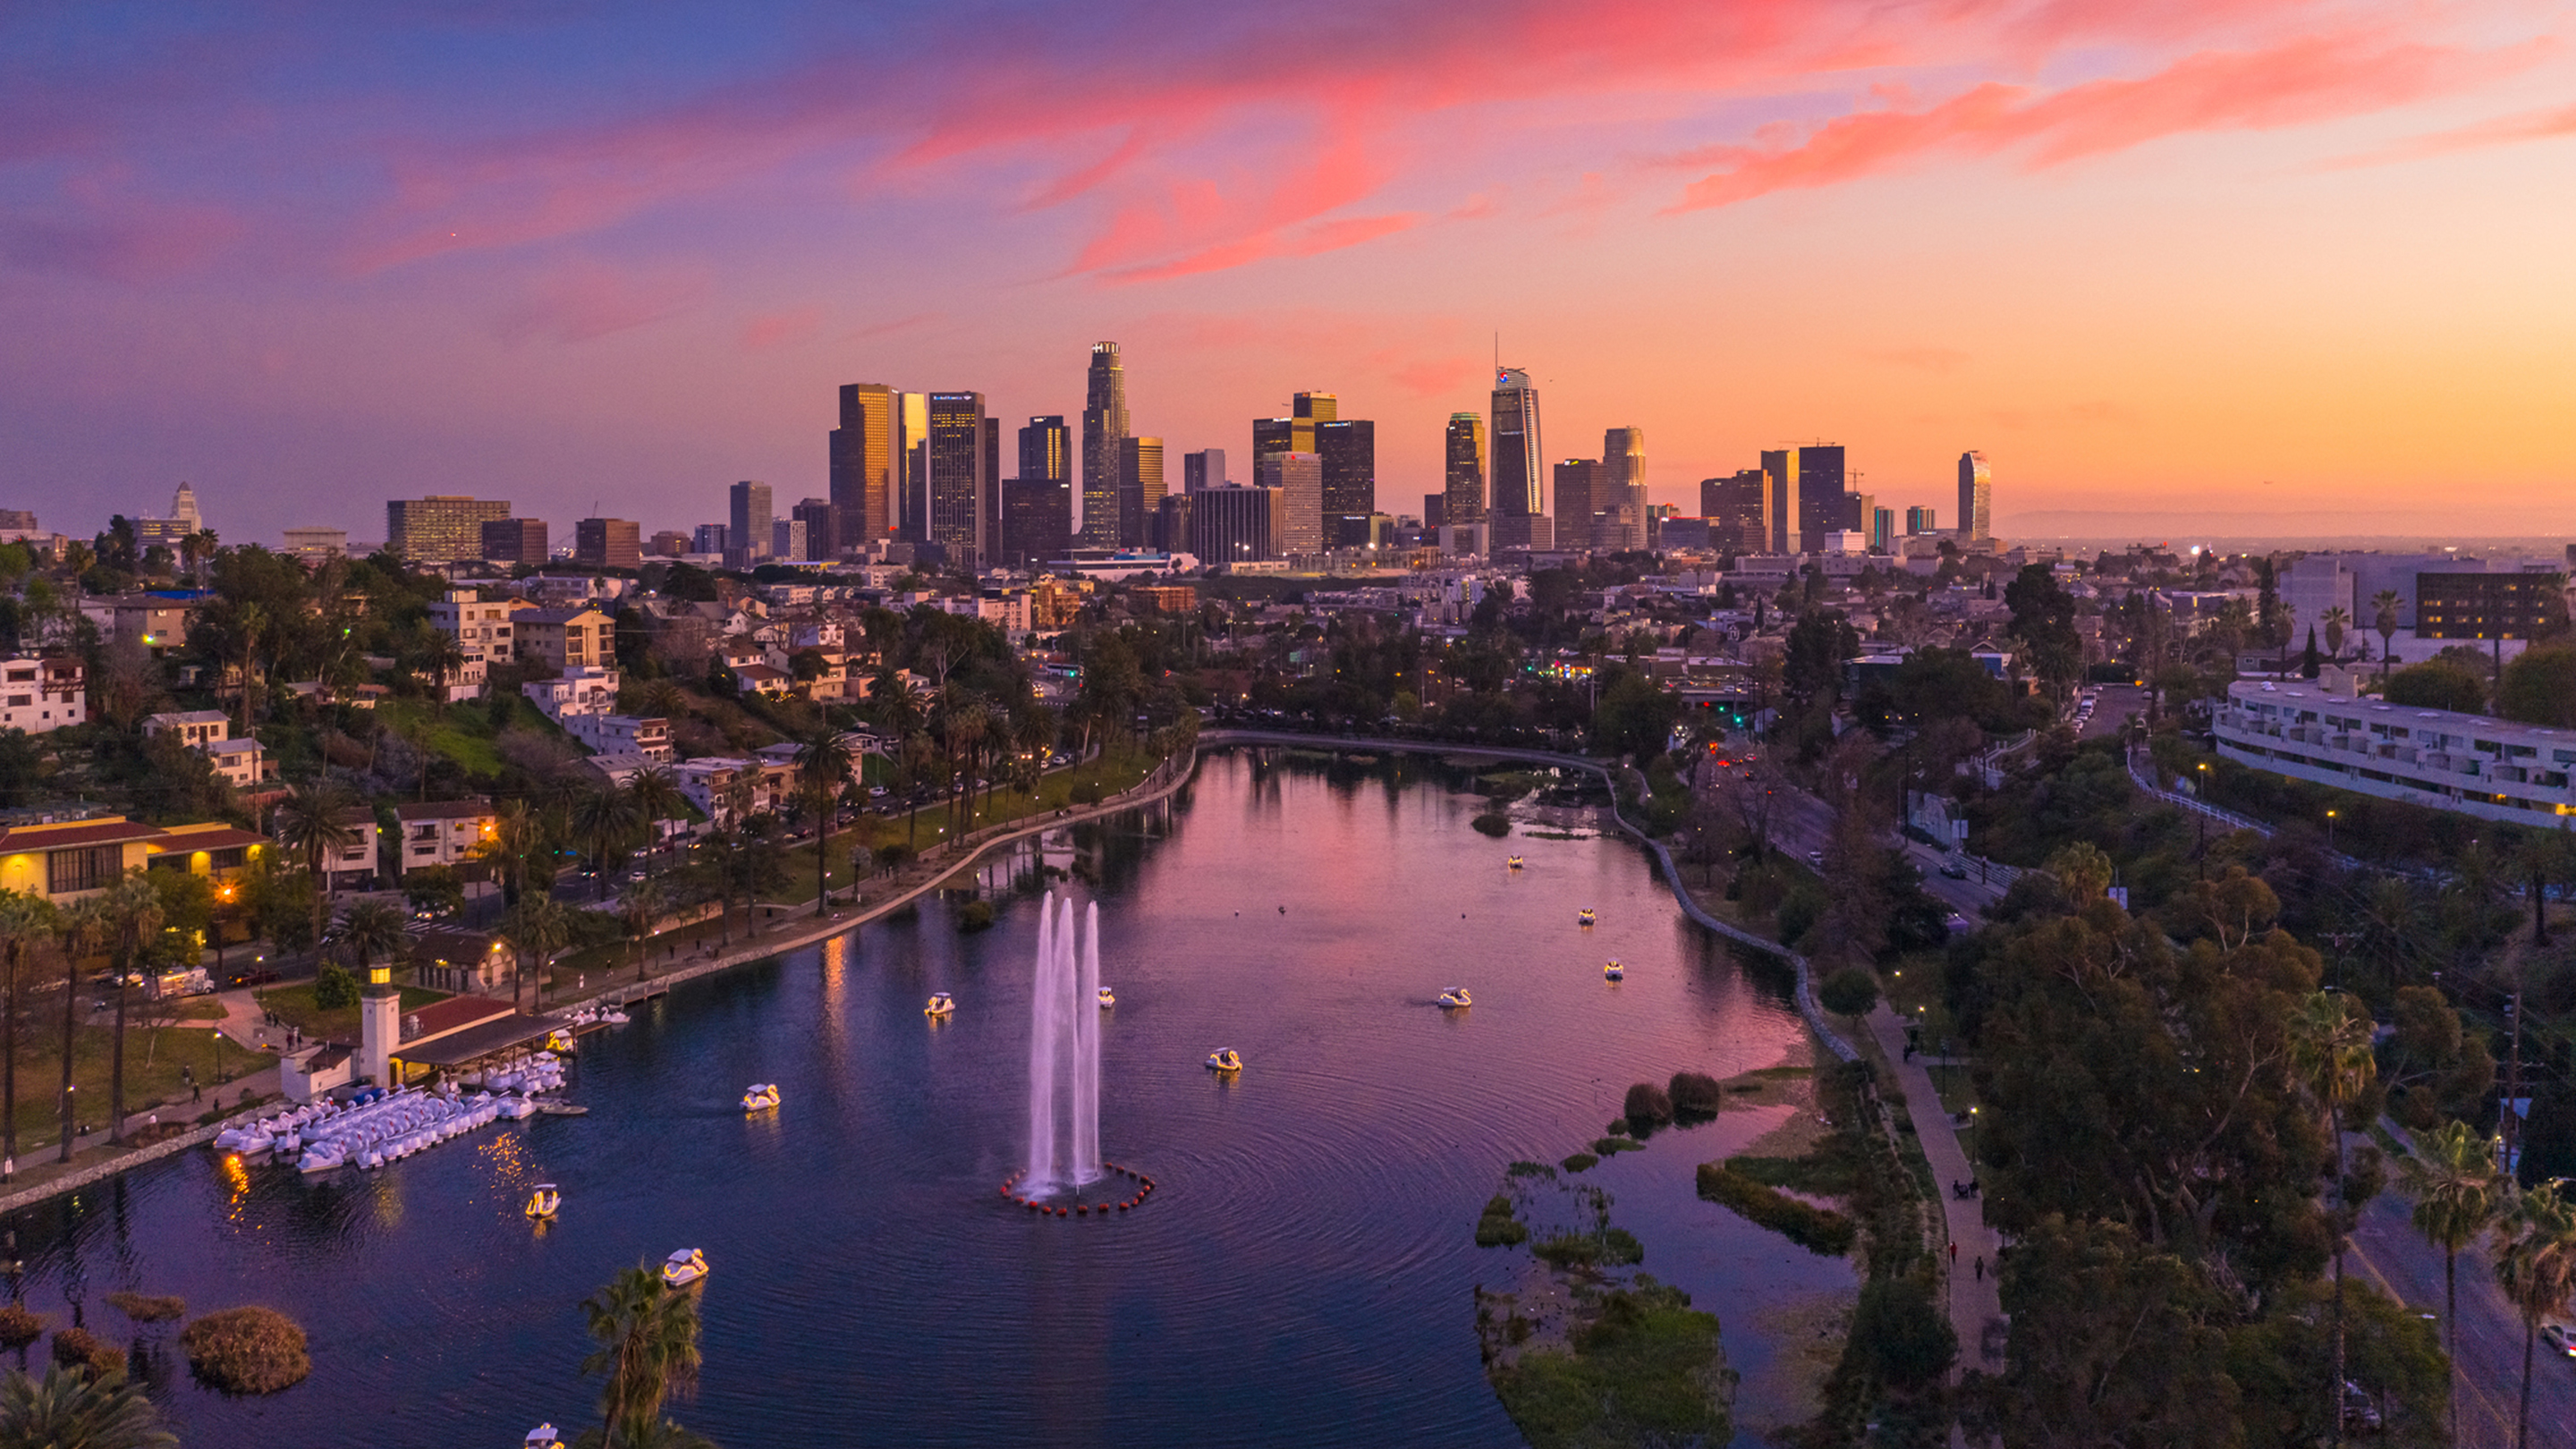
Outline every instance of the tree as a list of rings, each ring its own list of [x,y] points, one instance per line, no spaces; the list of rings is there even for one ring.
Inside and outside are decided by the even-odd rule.
[[[73,1081],[75,1032],[78,1016],[80,960],[107,937],[107,917],[94,896],[57,915],[57,928],[65,964],[63,1033],[60,1060],[59,1104],[62,1115],[60,1161],[68,1162],[72,1156],[77,1127],[75,1086]]]
[[[2414,1134],[2414,1153],[2399,1160],[2399,1185],[2415,1200],[2411,1219],[2418,1232],[2445,1253],[2447,1347],[2453,1366],[2455,1392],[2451,1413],[2451,1440],[2458,1444],[2456,1377],[2458,1346],[2456,1273],[2458,1254],[2482,1237],[2498,1216],[2507,1186],[2497,1168],[2488,1142],[2469,1124],[2452,1119],[2431,1131]]]
[[[2390,656],[2393,649],[2393,637],[2398,628],[2400,597],[2395,590],[2383,590],[2374,595],[2372,602],[2374,630],[2381,635],[2383,645],[2381,658],[2383,679],[2388,673]]]
[[[644,973],[643,949],[654,923],[672,904],[672,893],[657,879],[649,878],[631,885],[621,896],[620,907],[636,952],[639,981]]]
[[[407,905],[414,911],[425,911],[437,914],[449,914],[462,909],[464,902],[463,882],[452,865],[417,866],[403,873],[401,878]]]
[[[661,821],[677,817],[685,804],[685,797],[671,771],[659,765],[647,765],[628,778],[626,788],[649,835],[655,840],[659,840]]]
[[[2504,718],[2556,728],[2576,728],[2576,646],[2555,644],[2527,649],[2505,666],[2496,693],[2496,713]]]
[[[2339,1426],[2342,1386],[2345,1381],[2344,1342],[2344,1271],[2347,1242],[2357,1205],[2352,1202],[2353,1182],[2347,1167],[2341,1123],[2344,1110],[2371,1087],[2376,1066],[2373,1051],[2374,1025],[2366,1009],[2342,992],[2318,991],[2303,1001],[2295,1022],[2292,1048],[2294,1061],[2312,1097],[2324,1110],[2329,1141],[2333,1144],[2336,1172],[2333,1255],[2335,1287],[2335,1360],[2330,1392]]]
[[[121,1371],[100,1375],[86,1368],[49,1364],[41,1381],[14,1369],[0,1386],[0,1444],[38,1449],[176,1449],[180,1441],[164,1427],[161,1416],[140,1385],[130,1382]]]
[[[2008,632],[2023,644],[2034,674],[2052,695],[2062,697],[2082,674],[2083,642],[2074,625],[2076,602],[2057,580],[2051,564],[2035,563],[2024,566],[2003,592],[2011,617]]]
[[[691,1392],[702,1364],[696,1294],[667,1287],[650,1263],[622,1271],[582,1305],[590,1336],[599,1347],[582,1362],[582,1373],[602,1376],[602,1449],[637,1449],[656,1441],[665,1424],[661,1411],[668,1400]]]
[[[2312,680],[2318,678],[2322,668],[2315,627],[2309,629],[2303,653],[2300,671],[2303,678]]]
[[[2466,713],[2482,713],[2486,704],[2486,683],[2479,673],[2455,661],[2436,658],[2386,675],[2382,695],[2389,704],[2417,708],[2434,708]]]
[[[1672,727],[1681,714],[1678,698],[1657,686],[1646,673],[1616,665],[1616,674],[1595,708],[1592,733],[1595,747],[1615,755],[1626,755],[1641,761],[1664,752],[1669,746]]]
[[[291,785],[285,798],[276,806],[275,827],[280,843],[301,857],[316,889],[313,904],[313,935],[318,941],[323,933],[327,895],[323,865],[326,858],[357,844],[361,837],[356,828],[341,818],[357,806],[353,797],[340,788],[319,781]]]
[[[1785,646],[1783,683],[1789,692],[1802,700],[1839,697],[1844,677],[1844,663],[1859,653],[1859,636],[1841,613],[1811,608],[1802,613],[1791,628]]]
[[[832,798],[851,775],[854,756],[842,733],[826,722],[799,740],[794,760],[798,768],[800,788],[810,803],[816,823],[817,917],[828,913],[828,854],[825,848],[830,832]]]
[[[58,913],[47,898],[30,892],[0,890],[0,972],[5,972],[5,981],[0,983],[5,1018],[0,1018],[0,1154],[13,1162],[16,1152],[16,1054],[21,1031],[20,1004],[24,973],[37,943],[57,929]]]
[[[2518,1449],[2528,1449],[2533,1361],[2538,1330],[2545,1317],[2563,1310],[2576,1286],[2576,1203],[2564,1195],[2564,1182],[2552,1182],[2517,1194],[2504,1218],[2494,1269],[2496,1281],[2522,1316],[2526,1329],[2517,1443]]]
[[[2327,609],[2321,616],[2328,657],[2339,661],[2342,656],[2342,645],[2352,622],[2351,613],[2339,605]]]
[[[331,941],[350,956],[358,975],[364,979],[376,959],[383,958],[390,962],[397,959],[408,943],[407,922],[401,909],[384,900],[366,900],[355,903],[341,913],[331,932]]]
[[[157,934],[163,921],[161,897],[140,870],[130,872],[93,901],[101,914],[105,942],[109,945],[116,982],[116,1003],[111,1054],[110,1107],[110,1141],[122,1144],[125,1113],[124,1052],[132,977],[145,948]]]
[[[549,894],[528,894],[506,912],[501,923],[501,935],[512,944],[516,967],[513,977],[513,1006],[518,1004],[521,984],[534,970],[538,978],[538,1004],[542,1004],[545,972],[550,969],[555,954],[564,949],[572,939],[572,925],[567,910]]]
[[[605,899],[611,849],[640,826],[643,818],[631,793],[612,782],[586,790],[572,802],[567,822],[570,829],[590,843],[595,889],[594,900]]]
[[[423,629],[416,647],[416,668],[431,677],[436,686],[438,703],[444,704],[447,700],[449,683],[464,667],[467,661],[460,642],[455,636],[443,630],[432,627]]]

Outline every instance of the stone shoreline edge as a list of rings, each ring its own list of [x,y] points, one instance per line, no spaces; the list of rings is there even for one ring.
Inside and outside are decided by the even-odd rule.
[[[1188,756],[1173,755],[1136,786],[1108,800],[1055,815],[987,827],[992,833],[956,842],[956,860],[917,885],[854,912],[842,912],[644,982],[655,990],[778,956],[844,934],[912,904],[966,870],[990,850],[1044,831],[1107,817],[1167,798],[1195,777],[1198,754],[1209,749],[1246,744],[1325,749],[1339,752],[1427,754],[1526,762],[1582,770],[1600,777],[1611,790],[1613,818],[1634,841],[1652,853],[1678,905],[1695,923],[1714,934],[1788,962],[1795,971],[1795,1003],[1802,1018],[1830,1053],[1843,1062],[1858,1060],[1860,1054],[1833,1029],[1813,997],[1809,961],[1789,948],[1713,917],[1688,896],[1668,849],[1627,820],[1617,805],[1616,782],[1606,764],[1583,757],[1515,748],[1227,729],[1202,730]],[[95,1164],[67,1176],[0,1197],[0,1215],[64,1194],[212,1140],[225,1128],[258,1119],[255,1109]],[[630,1000],[636,988],[631,984],[558,1005],[558,1011]]]

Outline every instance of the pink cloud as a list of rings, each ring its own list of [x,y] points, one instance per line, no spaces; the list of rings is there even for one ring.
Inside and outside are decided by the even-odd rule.
[[[2374,44],[2350,35],[2301,38],[2260,52],[2196,52],[2143,79],[2094,81],[2044,95],[2023,86],[1987,82],[1922,110],[1871,110],[1839,117],[1792,141],[1785,128],[1773,128],[1758,145],[1710,147],[1675,160],[1718,163],[1719,169],[1686,188],[1674,211],[1727,206],[1782,190],[1828,186],[1921,163],[1940,154],[1983,156],[2018,149],[2030,168],[2053,166],[2183,133],[2290,126],[2378,110],[2459,88],[2531,64],[2547,49],[2541,44],[2478,52],[2410,43]]]
[[[2576,105],[2502,116],[2465,126],[2412,138],[2378,151],[2332,163],[2334,169],[2422,159],[2471,150],[2576,136]]]
[[[808,341],[820,333],[821,311],[819,306],[809,304],[776,312],[757,315],[746,323],[737,341],[738,350],[748,353],[757,353]]]
[[[645,274],[597,265],[580,265],[556,269],[531,280],[520,298],[495,321],[495,333],[513,347],[535,339],[574,344],[646,325],[686,309],[705,291],[706,279],[702,274]]]

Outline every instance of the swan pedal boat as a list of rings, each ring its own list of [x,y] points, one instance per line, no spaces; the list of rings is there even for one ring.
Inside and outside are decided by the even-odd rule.
[[[1524,869],[1525,862],[1522,856],[1518,855],[1508,856],[1507,863],[1508,869],[1516,871]]]
[[[1449,1008],[1462,1008],[1472,1006],[1473,1002],[1468,989],[1462,986],[1453,986],[1442,991],[1438,999],[1441,1006]]]
[[[1104,1009],[1112,1008],[1117,1004],[1113,989],[1107,986],[1098,987],[1096,992],[1097,1004]]]
[[[556,1216],[561,1204],[560,1190],[554,1183],[537,1184],[525,1208],[526,1216],[533,1220],[549,1220]]]
[[[562,1441],[557,1430],[549,1423],[542,1423],[529,1432],[523,1442],[523,1449],[562,1449]]]
[[[661,1270],[662,1280],[666,1287],[676,1288],[688,1286],[701,1280],[709,1273],[709,1267],[701,1249],[683,1249],[676,1251],[667,1258]]]
[[[742,1108],[748,1113],[777,1108],[780,1104],[780,1089],[774,1084],[755,1084],[746,1091],[741,1100]]]
[[[1605,963],[1603,970],[1605,980],[1614,982],[1622,980],[1624,976],[1624,967],[1620,961],[1613,959]]]
[[[1596,923],[1596,913],[1593,908],[1587,907],[1580,910],[1578,916],[1578,923],[1584,926],[1590,926]]]
[[[1210,1054],[1205,1062],[1209,1069],[1224,1073],[1239,1072],[1242,1068],[1242,1060],[1237,1051],[1229,1047]]]
[[[952,994],[945,992],[938,992],[930,997],[924,1009],[925,1015],[934,1018],[944,1018],[955,1012],[955,1004]]]

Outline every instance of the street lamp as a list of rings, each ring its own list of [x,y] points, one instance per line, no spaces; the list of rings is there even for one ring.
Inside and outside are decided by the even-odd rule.
[[[1969,1162],[1972,1183],[1975,1177],[1978,1165],[1977,1144],[1977,1129],[1980,1113],[1979,1105],[1973,1103],[1970,1108],[1970,1129]]]
[[[2334,847],[2334,830],[2338,812],[2329,808],[2326,812],[2327,826],[2327,850],[2332,854]]]

